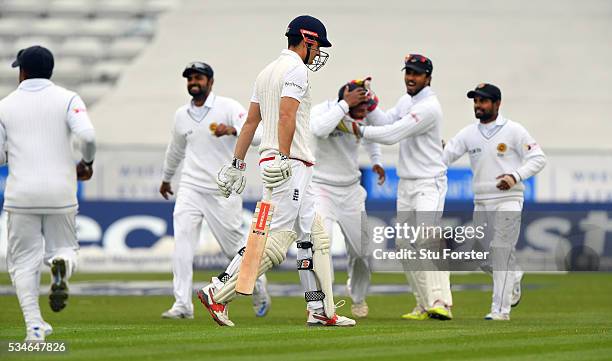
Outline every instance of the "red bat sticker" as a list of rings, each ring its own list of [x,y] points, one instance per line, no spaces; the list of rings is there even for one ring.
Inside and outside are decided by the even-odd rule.
[[[261,203],[259,212],[257,220],[255,227],[255,229],[262,231],[265,229],[266,224],[266,220],[267,220],[270,207],[270,203]]]

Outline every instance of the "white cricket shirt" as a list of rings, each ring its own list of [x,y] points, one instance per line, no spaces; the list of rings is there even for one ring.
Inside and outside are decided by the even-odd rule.
[[[220,124],[235,127],[238,136],[246,118],[246,112],[243,106],[233,99],[218,96],[211,92],[202,107],[197,107],[191,102],[179,108],[175,114],[171,139],[166,152],[163,170],[163,181],[169,182],[175,174],[180,163],[184,160],[180,181],[180,185],[200,191],[207,191],[218,192],[218,187],[216,183],[217,173],[223,166],[230,164],[233,158],[237,137],[233,135],[227,135],[220,137],[214,135],[214,127]]]
[[[524,185],[522,181],[534,175],[543,169],[546,163],[546,156],[540,147],[523,126],[506,118],[499,114],[496,120],[488,124],[474,123],[464,128],[454,137],[450,140],[444,149],[443,159],[448,166],[468,152],[473,173],[473,189],[475,196],[475,200],[487,200],[508,197],[519,197],[523,199]],[[512,174],[518,182],[514,187],[506,191],[499,190],[496,186],[499,181],[496,177],[503,174]]]
[[[83,159],[88,162],[93,160],[95,155],[95,132],[87,113],[86,106],[77,94],[57,85],[46,79],[29,79],[22,81],[16,90],[0,101],[0,148],[6,150],[7,159],[3,150],[0,161],[8,163],[9,175],[6,183],[4,209],[12,212],[45,214],[74,212],[77,208],[77,185],[76,164],[73,156],[71,136],[75,135],[81,142]]]
[[[285,48],[281,53],[280,57],[265,67],[258,76],[255,83],[251,102],[259,103],[262,120],[262,138],[259,150],[260,154],[275,152],[279,152],[278,129],[280,103],[281,97],[292,97],[300,102],[296,116],[296,128],[290,150],[290,157],[314,164],[315,158],[309,147],[311,136],[309,124],[311,101],[308,78],[308,69],[298,54]]]
[[[436,95],[430,87],[425,87],[418,94],[411,98],[402,96],[395,107],[384,115],[378,115],[387,117],[386,123],[392,123],[382,126],[370,126],[365,128],[363,138],[370,141],[385,144],[391,144],[400,143],[399,160],[397,170],[400,178],[411,179],[436,178],[445,174],[447,168],[442,159],[441,127],[442,123],[442,110]]]
[[[313,107],[310,120],[310,128],[314,136],[314,149],[317,162],[314,168],[313,177],[313,182],[339,186],[346,186],[359,182],[361,175],[359,168],[358,156],[359,144],[363,145],[368,153],[372,164],[381,164],[381,152],[380,145],[359,139],[354,135],[338,130],[337,126],[342,121],[353,121],[349,114],[349,107],[346,101],[328,100]],[[367,116],[364,124],[373,124]]]

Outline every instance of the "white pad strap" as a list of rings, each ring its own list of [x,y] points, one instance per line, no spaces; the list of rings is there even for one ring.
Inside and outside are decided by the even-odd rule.
[[[333,295],[333,291],[332,268],[330,250],[330,239],[325,230],[320,216],[316,213],[311,230],[311,237],[313,245],[313,271],[316,277],[322,292],[326,295],[323,300],[324,310],[327,317],[332,318],[335,313],[335,307]]]

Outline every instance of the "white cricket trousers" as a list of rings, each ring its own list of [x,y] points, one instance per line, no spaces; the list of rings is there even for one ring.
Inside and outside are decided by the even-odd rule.
[[[360,303],[364,302],[369,288],[371,276],[371,268],[372,246],[365,222],[367,221],[365,210],[366,191],[358,182],[348,186],[337,186],[313,182],[315,197],[316,211],[322,218],[326,230],[333,244],[336,240],[332,238],[334,222],[338,224],[344,236],[348,257],[348,291],[353,303]]]
[[[493,290],[491,312],[509,314],[511,309],[512,292],[515,278],[520,276],[521,271],[516,261],[515,250],[520,232],[522,206],[524,200],[513,198],[504,198],[496,200],[475,201],[474,214],[474,225],[487,225],[485,234],[488,238],[486,242],[489,246],[490,256],[489,266],[491,267],[493,276]]]
[[[398,186],[397,206],[398,216],[398,222],[408,221],[408,226],[438,226],[442,215],[447,187],[447,176],[441,176],[436,178],[422,179],[400,179]],[[418,306],[425,310],[432,308],[436,302],[441,302],[448,307],[452,306],[452,295],[450,289],[450,271],[422,271],[423,263],[406,260],[401,263],[412,288]],[[417,240],[417,245],[428,240]]]
[[[218,192],[202,192],[183,186],[178,190],[173,216],[175,247],[172,259],[173,269],[173,283],[175,302],[173,307],[192,313],[193,309],[192,297],[193,271],[193,262],[195,252],[199,243],[202,222],[205,221],[219,244],[224,254],[230,259],[234,257],[244,242],[246,230],[243,226],[242,213],[242,198],[235,195],[225,198]]]
[[[70,274],[76,270],[78,245],[76,234],[76,211],[64,214],[31,214],[11,212],[7,212],[8,239],[7,264],[9,273],[17,294],[27,328],[41,325],[43,321],[39,305],[40,270],[43,263],[49,266],[54,258],[62,258],[68,262],[67,270]]]

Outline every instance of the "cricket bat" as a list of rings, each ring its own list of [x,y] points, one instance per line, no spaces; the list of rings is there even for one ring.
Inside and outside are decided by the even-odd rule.
[[[246,245],[246,249],[240,267],[235,291],[239,294],[246,295],[252,295],[263,253],[268,235],[274,209],[274,205],[271,202],[272,189],[266,189],[266,193],[263,199],[257,203]]]

